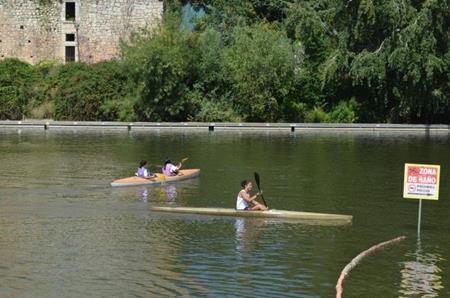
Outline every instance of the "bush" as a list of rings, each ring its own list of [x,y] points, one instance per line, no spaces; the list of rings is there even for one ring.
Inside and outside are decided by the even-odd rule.
[[[149,121],[182,121],[192,118],[197,108],[187,95],[196,78],[195,64],[193,58],[195,49],[191,44],[195,42],[190,39],[190,32],[180,30],[180,18],[176,14],[166,13],[162,24],[154,31],[132,37],[130,42],[124,46],[124,58],[131,75],[137,84],[138,101],[135,109],[139,119]]]
[[[49,119],[53,118],[54,112],[54,105],[52,101],[47,101],[37,106],[32,107],[28,107],[27,114],[28,117],[30,117],[34,119]]]
[[[6,86],[4,87],[0,87],[0,119],[5,120],[5,119],[12,120],[18,120],[22,118],[22,109],[23,105],[21,104],[20,95],[20,91],[16,87],[10,86]]]
[[[33,66],[34,81],[31,87],[29,96],[25,112],[27,116],[36,119],[53,118],[54,114],[54,101],[53,103],[55,89],[52,87],[58,79],[57,76],[57,72],[59,68],[59,64],[55,61],[49,60],[42,61]]]
[[[126,95],[126,90],[127,78],[123,73],[120,63],[116,61],[109,61],[90,65],[82,63],[71,63],[60,66],[56,76],[52,92],[54,98],[55,108],[54,115],[56,120],[82,120],[86,121],[105,120],[115,120],[118,116],[118,111],[113,111],[104,107],[110,101],[121,101]]]
[[[31,92],[31,87],[34,80],[32,66],[17,59],[6,59],[0,62],[0,119],[21,119],[23,116],[24,107],[26,104]]]
[[[118,98],[110,100],[106,100],[101,107],[101,111],[104,119],[113,120],[125,121],[129,122],[130,121],[137,121],[138,119],[135,111],[136,97],[131,95],[127,95],[123,98]]]
[[[340,123],[354,123],[358,121],[358,109],[359,105],[358,104],[354,98],[350,99],[352,100],[346,101],[342,101],[332,110],[330,114],[330,118],[331,122]]]
[[[223,66],[225,78],[230,83],[235,110],[247,121],[278,121],[282,116],[282,106],[285,99],[291,92],[293,88],[294,71],[296,67],[296,61],[293,46],[284,33],[271,29],[266,23],[252,26],[236,27],[231,36],[231,44],[224,50],[223,61]]]
[[[306,113],[305,120],[306,122],[317,123],[326,123],[330,122],[330,116],[324,111],[322,107],[315,106],[312,110],[310,110]]]

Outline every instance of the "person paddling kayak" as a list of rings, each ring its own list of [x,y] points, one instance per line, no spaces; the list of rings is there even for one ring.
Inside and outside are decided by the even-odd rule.
[[[151,172],[147,169],[148,165],[147,161],[145,160],[141,160],[139,164],[139,167],[137,171],[137,176],[143,178],[150,179],[156,177],[156,175]]]
[[[259,210],[264,211],[268,210],[268,208],[256,201],[256,198],[262,194],[262,191],[257,193],[253,196],[251,196],[252,185],[251,181],[245,180],[241,182],[241,187],[243,188],[238,194],[236,204],[236,210]]]
[[[167,176],[174,176],[178,174],[182,165],[181,161],[176,167],[174,164],[173,165],[170,159],[166,159],[166,160],[162,169],[162,173]]]

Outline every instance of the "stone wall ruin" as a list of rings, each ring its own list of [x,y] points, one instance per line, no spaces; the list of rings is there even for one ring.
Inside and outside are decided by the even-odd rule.
[[[109,60],[118,56],[120,39],[125,39],[134,31],[140,28],[157,26],[162,16],[163,6],[162,0],[0,0],[0,59],[11,58],[18,58],[31,63],[36,63],[43,60],[55,60],[60,62],[79,61],[92,63],[104,60]]]

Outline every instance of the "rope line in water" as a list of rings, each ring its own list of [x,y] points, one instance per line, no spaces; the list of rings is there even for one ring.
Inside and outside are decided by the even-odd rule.
[[[343,284],[346,278],[350,271],[360,263],[362,259],[366,257],[379,250],[381,250],[391,245],[396,244],[406,239],[406,236],[399,236],[399,237],[374,245],[368,249],[364,251],[359,254],[348,263],[341,272],[336,285],[336,298],[341,298],[343,293]]]

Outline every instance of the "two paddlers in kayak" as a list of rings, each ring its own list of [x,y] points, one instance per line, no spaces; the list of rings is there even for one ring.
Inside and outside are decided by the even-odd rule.
[[[187,158],[184,158],[178,165],[174,165],[169,159],[166,159],[166,160],[163,167],[162,165],[162,173],[166,176],[175,176],[181,174],[180,171],[181,166],[182,168],[183,161],[187,161]],[[153,173],[148,170],[148,162],[145,160],[141,160],[139,164],[139,166],[137,170],[136,176],[147,179],[150,179],[157,178],[157,175]]]

